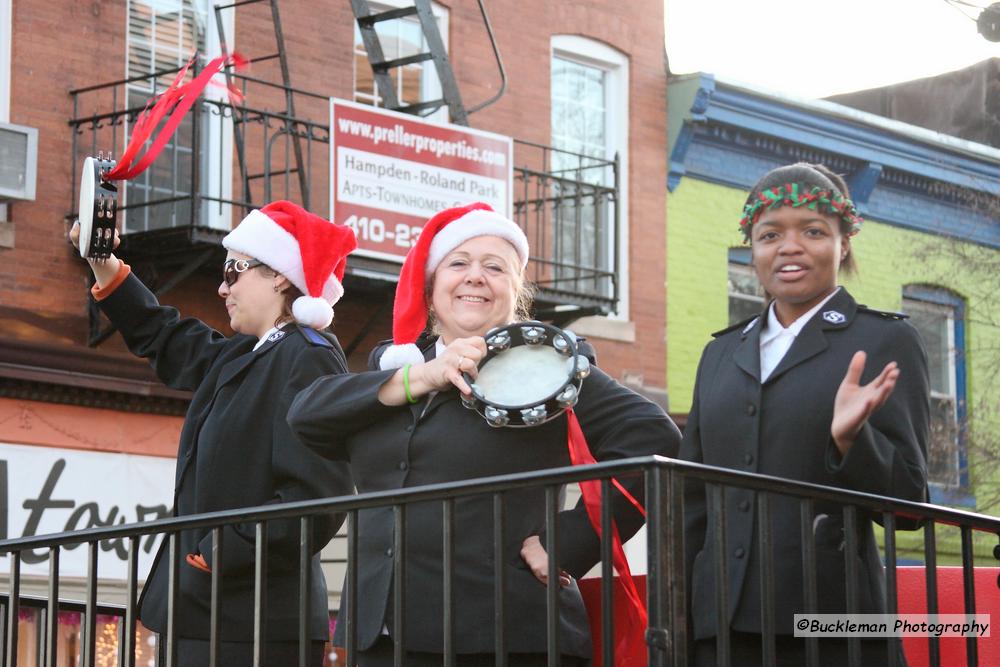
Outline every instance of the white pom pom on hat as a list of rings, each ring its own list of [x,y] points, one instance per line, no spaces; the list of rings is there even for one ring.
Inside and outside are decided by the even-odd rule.
[[[402,267],[395,295],[393,314],[393,344],[385,350],[379,361],[380,368],[386,370],[424,362],[424,357],[415,343],[427,325],[426,279],[433,274],[440,262],[453,250],[469,239],[481,236],[496,236],[509,241],[517,253],[522,270],[528,261],[529,248],[526,236],[517,224],[494,211],[488,204],[478,202],[465,206],[447,209],[433,216],[424,226],[416,243],[409,251]]]
[[[312,213],[289,201],[279,200],[251,212],[222,241],[227,249],[255,258],[286,277],[304,295],[293,302],[292,313],[297,322],[316,329],[326,328],[333,320],[333,306],[343,295],[342,281],[346,265],[346,258],[357,246],[356,236],[349,227],[338,225]]]

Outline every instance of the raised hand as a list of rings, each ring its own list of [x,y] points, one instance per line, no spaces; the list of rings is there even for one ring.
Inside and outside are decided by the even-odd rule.
[[[858,350],[852,358],[847,371],[836,395],[831,430],[831,435],[841,455],[845,456],[853,444],[857,435],[870,416],[887,401],[895,387],[900,371],[896,362],[889,362],[878,376],[865,386],[860,384],[866,361],[866,353]]]

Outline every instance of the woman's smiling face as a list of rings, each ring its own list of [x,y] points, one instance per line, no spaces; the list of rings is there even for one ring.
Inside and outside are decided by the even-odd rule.
[[[479,236],[466,241],[445,256],[434,272],[431,302],[439,331],[446,344],[459,337],[481,336],[494,327],[507,324],[513,320],[518,290],[521,278],[521,267],[516,250],[508,241],[496,236]]]

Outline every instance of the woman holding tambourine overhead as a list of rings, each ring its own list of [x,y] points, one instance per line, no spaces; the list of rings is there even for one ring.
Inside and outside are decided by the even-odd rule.
[[[514,326],[484,340],[489,330],[528,318],[524,274],[529,244],[519,226],[480,203],[437,213],[426,225],[403,265],[395,298],[392,345],[377,347],[371,358],[374,371],[321,378],[297,397],[288,416],[294,431],[306,443],[333,460],[348,460],[359,492],[372,492],[570,465],[569,441],[577,423],[596,461],[647,454],[675,455],[680,440],[676,427],[660,409],[593,367],[585,380],[587,359],[575,353],[576,339],[536,323]],[[506,492],[504,536],[506,643],[512,665],[546,665],[546,580],[548,561],[540,539],[545,527],[545,498],[543,488]],[[478,664],[494,652],[494,567],[492,498],[485,496],[456,500],[454,558],[454,641],[460,664]],[[441,665],[443,645],[442,503],[430,502],[409,506],[406,516],[405,661],[407,666]],[[360,512],[357,608],[359,665],[392,665],[393,509],[379,508]],[[553,401],[575,406],[575,415],[547,403],[523,410],[488,408],[490,424],[473,409],[481,388],[475,383],[480,362],[506,348],[532,347],[527,358],[563,358],[562,385]],[[599,541],[582,504],[559,515],[560,645],[564,665],[585,664],[592,656],[587,617],[575,580],[599,560]],[[622,492],[613,491],[614,516],[623,541],[643,524],[642,514]],[[530,367],[507,378],[510,388],[536,383]],[[624,478],[620,484],[641,504],[642,489],[636,478]],[[343,646],[347,604],[343,602],[334,641]],[[539,424],[527,428],[493,428],[509,421],[511,425]],[[433,333],[423,332],[429,320]]]
[[[802,163],[770,170],[749,193],[740,226],[752,252],[753,268],[771,300],[763,314],[716,333],[702,354],[680,457],[696,462],[915,501],[926,500],[929,387],[927,360],[917,331],[900,315],[860,306],[838,282],[839,275],[854,269],[851,239],[861,224],[844,181],[823,166]],[[729,608],[726,612],[733,665],[762,665],[762,600],[766,586],[773,586],[777,665],[806,665],[806,640],[795,637],[794,615],[805,613],[800,504],[797,498],[770,494],[773,579],[761,581],[762,554],[758,540],[757,494],[747,488],[725,488],[725,560]],[[843,506],[816,500],[811,525],[815,542],[818,613],[886,613],[884,576],[870,515],[859,512],[856,533],[857,553],[847,554]],[[704,485],[688,479],[685,502],[687,586],[693,624],[695,665],[717,664],[715,516],[721,510],[706,498]],[[847,639],[819,638],[819,658],[822,665],[848,665]],[[886,639],[861,639],[861,665],[886,665],[888,660]],[[855,559],[858,608],[847,609],[846,558]]]
[[[287,409],[297,392],[322,375],[346,372],[346,359],[335,337],[322,331],[332,322],[332,305],[341,297],[345,258],[357,246],[353,232],[281,200],[251,212],[221,243],[228,250],[217,295],[224,301],[234,335],[227,337],[197,319],[181,318],[174,308],[160,305],[155,297],[114,254],[88,258],[96,280],[92,293],[99,307],[119,330],[132,353],[148,359],[161,380],[169,386],[194,393],[181,433],[175,480],[174,515],[179,516],[273,503],[351,494],[353,490],[347,466],[324,459],[297,441],[286,421]],[[223,528],[220,558],[214,560],[211,528],[180,532],[181,558],[175,607],[177,664],[190,667],[209,664],[211,573],[217,571],[220,578],[220,665],[253,665],[256,525],[240,524]],[[318,553],[339,528],[342,517],[316,517],[313,522],[310,602],[305,620],[299,617],[300,528],[297,519],[267,522],[267,553],[264,664],[284,667],[299,663],[299,623],[305,622],[310,645],[306,665],[321,666],[329,630],[327,593]],[[138,602],[142,624],[161,634],[167,632],[169,563],[164,539]],[[79,245],[79,226],[75,224],[70,238]]]

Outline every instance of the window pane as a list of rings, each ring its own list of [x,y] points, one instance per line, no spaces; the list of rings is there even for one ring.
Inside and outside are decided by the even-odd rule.
[[[763,290],[752,267],[735,263],[728,263],[728,289],[729,297],[728,320],[730,325],[760,314],[763,310],[765,303],[765,299]]]
[[[935,308],[931,305],[913,301],[906,301],[904,307],[914,326],[920,334],[928,355],[931,390],[941,394],[953,395],[953,385],[951,375],[953,367],[953,353],[950,348],[949,329],[952,325],[947,308]]]
[[[928,475],[931,482],[951,486],[957,486],[959,482],[958,435],[954,401],[949,397],[945,398],[931,397],[931,437],[928,455]]]
[[[187,63],[195,52],[204,53],[207,10],[206,0],[130,0],[128,7],[129,25],[128,29],[127,62],[130,76],[149,76],[155,71],[175,69]],[[173,197],[191,195],[193,155],[193,115],[187,114],[163,151],[144,174],[126,184],[125,204],[130,207],[125,213],[123,227],[129,233],[191,223],[191,208],[189,200],[157,203]],[[131,108],[143,108],[153,92],[161,92],[174,80],[176,73],[161,75],[155,82],[150,78],[128,84],[128,103]],[[162,123],[153,133],[154,138],[162,129]],[[131,208],[148,201],[148,206]]]

